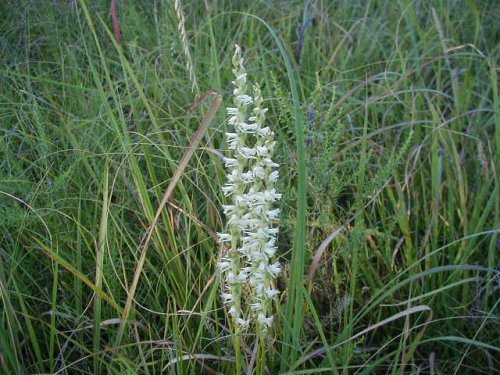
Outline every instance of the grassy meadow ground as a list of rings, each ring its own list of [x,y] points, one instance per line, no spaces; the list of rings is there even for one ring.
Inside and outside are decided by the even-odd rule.
[[[117,1],[123,43],[116,44],[109,1],[2,0],[0,8],[0,374],[234,374],[240,372],[267,374],[494,374],[500,367],[499,189],[500,131],[498,79],[500,7],[496,1],[458,0],[181,1],[186,36],[183,40],[173,0]],[[225,151],[224,133],[228,127],[224,108],[231,105],[231,61],[235,43],[242,45],[249,79],[260,83],[277,144],[275,159],[281,164],[278,188],[282,193],[278,254],[283,270],[276,283],[280,291],[273,328],[267,341],[257,343],[251,331],[237,341],[221,300],[216,266],[219,250],[214,233],[224,229],[222,186],[226,177],[220,155]],[[159,213],[148,247],[143,244],[159,207]]]

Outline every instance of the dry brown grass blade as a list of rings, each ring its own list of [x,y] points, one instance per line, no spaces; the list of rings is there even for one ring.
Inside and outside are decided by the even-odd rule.
[[[112,0],[111,2],[110,11],[112,19],[113,26],[113,30],[116,43],[119,45],[122,43],[122,37],[121,30],[118,17],[117,7],[116,0]]]
[[[157,224],[162,212],[165,207],[179,180],[209,126],[214,119],[218,109],[221,105],[222,99],[221,95],[216,91],[211,90],[195,102],[195,107],[208,97],[209,94],[215,95],[215,99],[210,106],[206,115],[202,120],[198,128],[193,136],[187,149],[180,161],[178,166],[165,192],[157,210],[153,220],[148,228],[141,246],[140,255],[129,291],[122,315],[122,320],[116,337],[115,346],[119,346],[123,335],[125,326],[130,312],[141,273],[143,269],[149,244],[156,229]]]
[[[170,212],[174,213],[175,212],[181,213],[187,217],[199,226],[211,237],[213,241],[217,244],[219,243],[219,240],[215,231],[211,228],[207,226],[207,225],[194,215],[188,212],[181,207],[171,202],[167,202],[171,209]]]
[[[316,251],[314,255],[309,268],[309,272],[307,278],[311,284],[316,271],[319,265],[322,256],[329,245],[333,240],[345,227],[345,225],[341,225],[341,226],[331,233],[321,244]]]

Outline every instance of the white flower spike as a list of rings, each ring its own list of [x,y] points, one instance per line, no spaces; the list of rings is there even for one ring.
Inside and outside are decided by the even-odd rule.
[[[243,64],[240,47],[236,44],[236,50],[232,60],[234,79],[233,83],[234,107],[227,108],[229,131],[225,134],[230,155],[224,159],[228,180],[222,190],[231,203],[224,206],[227,222],[226,233],[218,233],[220,242],[228,247],[227,254],[219,259],[219,269],[223,277],[223,288],[222,299],[229,308],[228,312],[238,327],[244,329],[253,323],[261,334],[266,334],[272,323],[271,309],[272,301],[280,291],[273,288],[273,281],[278,275],[281,269],[280,264],[273,261],[276,250],[276,239],[278,232],[276,225],[280,210],[273,205],[282,197],[273,187],[279,176],[276,168],[280,165],[271,160],[275,144],[273,131],[264,125],[267,109],[263,107],[263,100],[259,86],[253,86],[253,97],[247,91],[247,74]],[[251,291],[243,302],[242,290],[243,286]]]

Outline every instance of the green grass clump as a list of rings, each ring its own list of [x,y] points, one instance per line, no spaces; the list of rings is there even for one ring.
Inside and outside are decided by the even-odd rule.
[[[116,2],[123,43],[116,44],[108,3],[79,0],[63,2],[5,0],[0,8],[0,373],[175,374],[258,372],[293,374],[323,373],[364,374],[378,373],[491,374],[499,367],[499,200],[500,128],[498,79],[499,38],[496,1],[451,0],[413,1],[192,1]],[[261,84],[268,123],[276,134],[276,159],[280,164],[281,218],[278,257],[284,269],[276,285],[281,290],[276,317],[264,353],[256,354],[251,335],[236,349],[221,298],[216,263],[219,253],[216,234],[224,227],[222,186],[226,178],[221,157],[227,125],[223,109],[231,99],[231,58],[235,42],[242,46],[248,75]],[[179,4],[184,16],[184,32],[179,30]]]

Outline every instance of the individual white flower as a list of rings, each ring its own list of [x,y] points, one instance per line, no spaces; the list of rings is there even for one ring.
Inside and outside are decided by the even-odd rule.
[[[255,159],[255,157],[257,154],[257,150],[254,148],[244,146],[237,149],[238,154],[242,156],[243,158],[248,159]]]
[[[279,167],[279,164],[276,163],[269,158],[264,158],[263,161],[264,165],[269,168],[275,168]]]
[[[235,124],[238,130],[244,133],[253,134],[257,129],[257,128],[256,124],[241,122],[239,122]]]
[[[235,306],[232,306],[228,311],[228,312],[231,316],[236,317],[239,312],[238,311]]]
[[[281,293],[278,290],[269,288],[265,290],[265,294],[270,298],[272,298],[276,296]]]
[[[262,303],[263,302],[253,302],[255,303],[250,304],[251,309],[255,311],[260,311],[264,309],[264,307]]]
[[[226,196],[229,196],[233,194],[236,188],[235,184],[228,184],[226,183],[222,188],[223,191]]]
[[[280,210],[279,208],[276,209],[267,211],[266,215],[268,220],[277,220],[279,216]]]
[[[229,304],[227,303],[232,303],[234,301],[234,297],[233,294],[229,293],[222,293],[222,298],[224,302],[224,303]]]
[[[217,233],[218,238],[220,242],[230,242],[232,238],[233,237],[229,234],[225,233]]]
[[[264,249],[264,251],[265,255],[269,258],[272,258],[274,256],[277,249],[275,246],[272,246],[266,245]]]
[[[253,100],[251,96],[244,94],[242,95],[236,95],[236,100],[237,100],[244,106],[248,106],[248,105],[252,104]]]
[[[263,137],[265,137],[270,134],[271,134],[271,129],[269,127],[266,127],[262,128],[258,130],[258,134]]]
[[[226,272],[230,270],[231,268],[231,263],[229,259],[225,258],[224,258],[220,260],[219,259],[218,266],[221,272]]]
[[[277,274],[279,274],[281,270],[281,267],[279,263],[275,263],[267,267],[267,271],[273,278],[277,276]]]
[[[277,181],[279,177],[279,173],[278,171],[275,171],[271,172],[268,176],[268,178],[269,182],[273,183]]]
[[[234,168],[236,168],[238,164],[237,161],[237,159],[233,158],[224,158],[223,160],[225,164],[225,167],[229,169]]]
[[[258,321],[268,327],[271,327],[272,325],[273,320],[273,316],[267,317],[264,314],[260,313],[257,317]]]
[[[244,329],[248,327],[250,323],[250,320],[246,320],[242,318],[236,318],[236,323]]]
[[[246,79],[247,73],[245,72],[236,77],[237,78],[233,81],[231,82],[235,85],[237,85],[242,83],[246,83]]]

